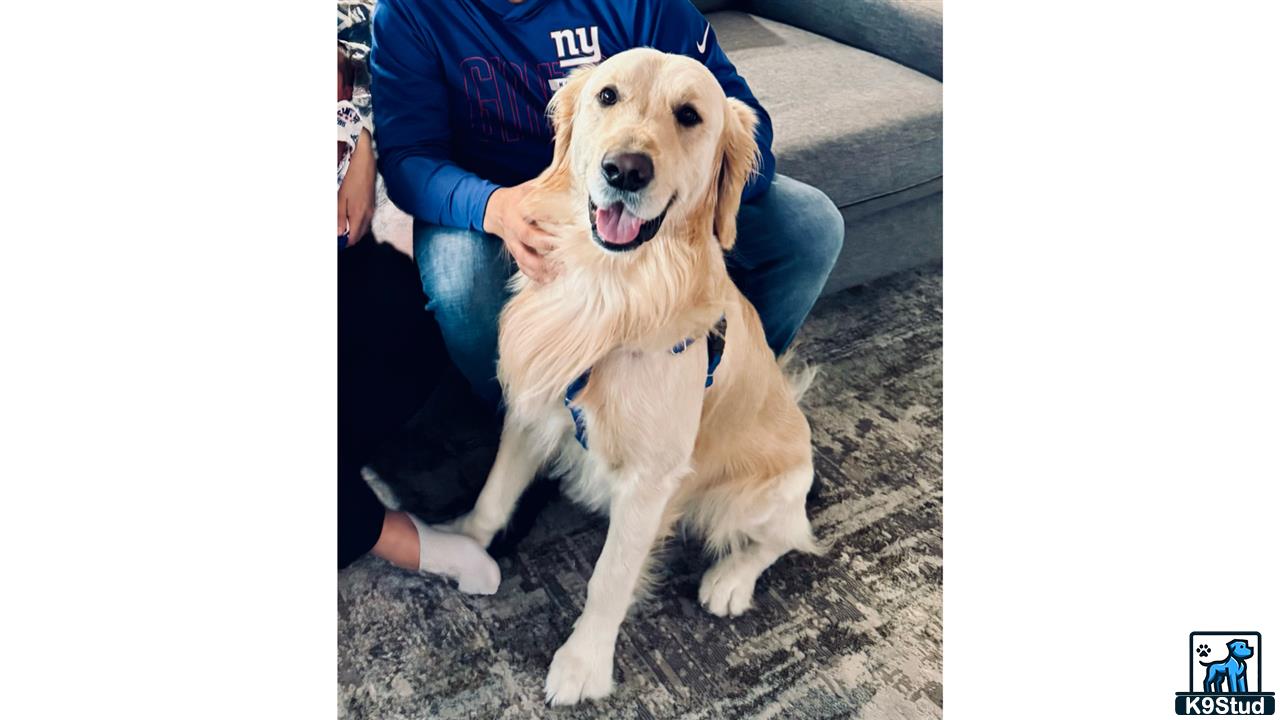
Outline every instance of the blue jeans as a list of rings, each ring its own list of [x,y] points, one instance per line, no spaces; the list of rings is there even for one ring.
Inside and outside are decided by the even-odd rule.
[[[731,278],[759,312],[770,347],[779,355],[789,345],[814,304],[840,252],[844,236],[843,217],[830,199],[817,189],[779,174],[764,194],[739,208],[737,242],[725,259]],[[516,268],[499,238],[481,232],[414,222],[414,252],[430,310],[439,323],[450,357],[481,398],[496,408],[501,398],[496,373],[498,314],[509,297],[505,284]]]

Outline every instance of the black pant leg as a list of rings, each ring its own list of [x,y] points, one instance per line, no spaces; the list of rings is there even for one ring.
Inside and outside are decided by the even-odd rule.
[[[377,244],[371,236],[338,254],[338,426],[339,504],[338,511],[339,567],[343,567],[370,550],[380,535],[385,510],[360,475],[360,469],[384,440],[400,428],[424,404],[447,362],[439,330],[427,311],[414,261],[389,246]]]
[[[338,507],[339,513],[338,552],[338,568],[344,568],[370,551],[379,539],[383,524],[385,509],[361,476],[358,465],[339,469]]]

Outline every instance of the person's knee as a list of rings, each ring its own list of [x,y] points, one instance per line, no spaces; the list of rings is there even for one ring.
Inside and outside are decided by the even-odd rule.
[[[825,277],[834,266],[842,250],[845,236],[845,226],[843,217],[839,210],[826,194],[815,188],[807,187],[802,199],[803,211],[798,215],[802,219],[797,230],[805,236],[793,246],[799,250],[797,260],[810,270]]]
[[[845,246],[845,217],[826,194],[817,188],[790,178],[778,178],[774,189],[779,193],[775,201],[785,205],[786,221],[777,230],[787,237],[780,239],[786,248],[786,265],[799,283],[809,286],[816,282],[821,283],[826,280]]]
[[[474,312],[486,312],[492,309],[495,315],[505,296],[504,286],[507,279],[499,259],[494,256],[498,251],[484,234],[468,230],[427,225],[415,224],[414,237],[414,253],[429,306],[443,323],[456,316],[466,316]]]

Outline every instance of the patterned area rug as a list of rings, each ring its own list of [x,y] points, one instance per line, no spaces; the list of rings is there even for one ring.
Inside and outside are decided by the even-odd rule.
[[[696,542],[676,540],[665,554],[666,575],[623,626],[617,646],[614,694],[605,701],[552,710],[543,704],[543,679],[554,652],[568,635],[585,599],[587,580],[604,539],[604,522],[559,499],[544,510],[514,554],[501,560],[503,583],[496,597],[464,597],[441,581],[404,572],[368,556],[338,575],[338,717],[351,719],[434,718],[940,718],[942,689],[942,270],[936,266],[899,275],[822,299],[800,335],[799,352],[823,370],[803,403],[813,428],[816,481],[808,509],[818,538],[833,546],[825,557],[786,555],[759,580],[755,609],[736,619],[718,619],[699,608],[696,597],[700,574],[709,565]]]

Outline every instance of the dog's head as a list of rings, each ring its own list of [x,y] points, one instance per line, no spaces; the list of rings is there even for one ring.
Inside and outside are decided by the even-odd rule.
[[[731,248],[736,237],[736,217],[743,188],[759,161],[754,132],[757,121],[754,111],[739,100],[727,98],[714,77],[701,63],[683,56],[666,54],[650,49],[634,49],[611,57],[598,66],[577,69],[553,97],[549,110],[555,131],[555,149],[549,177],[576,189],[591,227],[590,240],[606,252],[620,254],[635,251],[656,237],[705,237],[705,228],[713,231],[724,249]]]
[[[1236,639],[1228,643],[1229,652],[1231,657],[1242,660],[1252,657],[1254,651],[1248,644],[1246,640],[1240,639]]]

